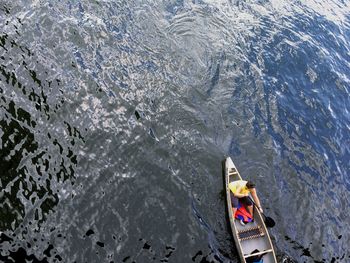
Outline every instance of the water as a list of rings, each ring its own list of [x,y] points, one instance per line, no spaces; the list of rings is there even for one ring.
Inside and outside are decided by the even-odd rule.
[[[231,156],[243,176],[255,181],[266,214],[276,220],[276,226],[270,231],[279,261],[288,259],[297,262],[349,262],[350,223],[349,218],[349,140],[350,4],[343,1],[158,1],[4,1],[0,5],[0,84],[1,206],[0,223],[1,239],[0,260],[7,262],[23,259],[43,262],[239,262],[230,233],[223,192],[224,183],[221,163],[225,156]]]

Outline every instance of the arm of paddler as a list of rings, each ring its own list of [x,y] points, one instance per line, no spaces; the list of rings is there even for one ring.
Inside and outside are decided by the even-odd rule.
[[[257,195],[256,190],[257,189],[253,188],[249,190],[251,191],[250,192],[256,205],[260,211],[261,212],[263,212],[263,209],[262,209],[260,201]]]

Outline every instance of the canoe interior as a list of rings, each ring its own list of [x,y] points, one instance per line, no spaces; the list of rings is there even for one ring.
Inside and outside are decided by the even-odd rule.
[[[233,236],[235,240],[236,246],[241,258],[241,262],[247,262],[248,257],[254,250],[265,251],[269,251],[263,257],[263,263],[277,262],[276,260],[274,251],[269,235],[262,217],[259,211],[254,208],[254,223],[249,223],[244,226],[241,225],[239,221],[233,218],[232,204],[230,195],[230,191],[228,185],[231,181],[242,180],[242,179],[237,169],[230,158],[227,158],[225,164],[225,172],[226,188],[228,209],[231,227]],[[264,234],[263,236],[250,239],[246,240],[240,240],[238,237],[238,232],[246,230],[250,228],[258,227],[260,226]]]

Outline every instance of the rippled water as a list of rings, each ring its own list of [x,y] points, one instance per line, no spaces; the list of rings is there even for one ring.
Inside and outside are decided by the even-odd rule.
[[[259,195],[267,215],[273,217],[277,223],[271,232],[279,260],[290,259],[296,262],[349,262],[350,223],[349,198],[350,187],[349,168],[350,2],[329,0],[285,1],[196,0],[190,1],[11,1],[5,0],[0,3],[0,150],[1,193],[0,228],[1,233],[0,260],[7,262],[23,259],[41,262],[239,262],[230,233],[223,192],[224,183],[221,163],[225,156],[231,156],[244,177],[256,181]]]

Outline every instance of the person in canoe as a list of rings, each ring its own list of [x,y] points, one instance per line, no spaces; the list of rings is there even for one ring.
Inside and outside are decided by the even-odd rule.
[[[255,184],[251,181],[237,180],[239,181],[234,181],[230,183],[229,184],[231,198],[233,209],[233,215],[235,215],[237,210],[238,209],[240,205],[239,203],[247,207],[248,211],[250,213],[252,220],[253,218],[253,203],[249,197],[250,193],[257,207],[260,211],[262,213],[263,213],[263,209],[262,208],[255,188]],[[243,220],[241,223],[244,224]]]

